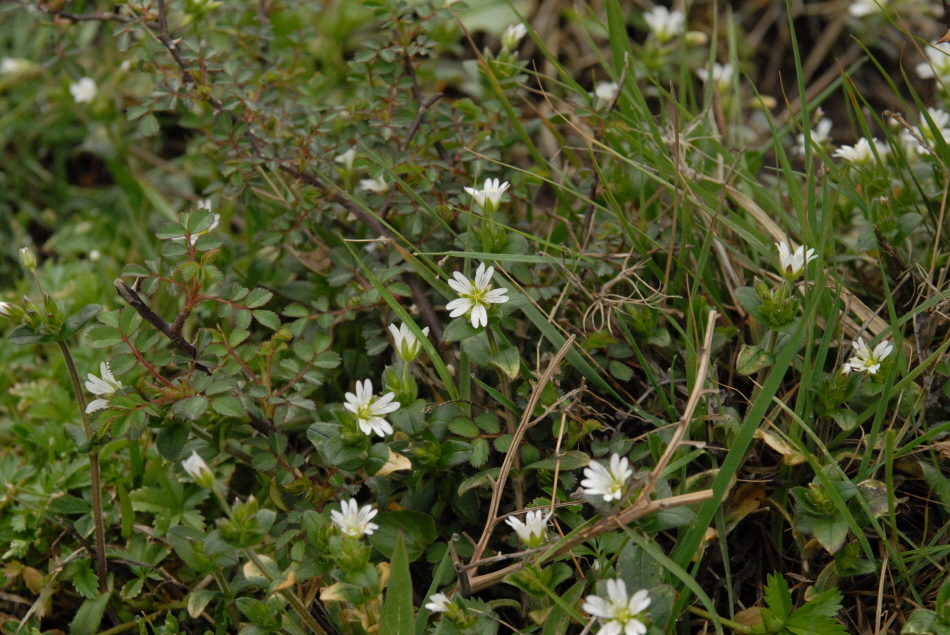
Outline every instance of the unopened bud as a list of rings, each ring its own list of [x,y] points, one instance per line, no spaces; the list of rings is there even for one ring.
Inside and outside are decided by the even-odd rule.
[[[21,262],[25,269],[32,272],[36,269],[37,264],[37,260],[35,255],[31,249],[25,247],[20,249],[19,253]]]
[[[706,33],[699,31],[688,31],[685,36],[687,45],[693,47],[703,46],[707,44],[709,39]]]

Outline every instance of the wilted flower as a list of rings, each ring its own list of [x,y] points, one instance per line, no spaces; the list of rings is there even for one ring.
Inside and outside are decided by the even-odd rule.
[[[815,129],[811,129],[811,138],[812,144],[820,147],[828,143],[830,136],[830,132],[833,126],[832,120],[825,118],[821,118],[818,122]],[[797,150],[799,154],[805,154],[805,135],[801,132],[797,137]]]
[[[601,626],[600,635],[645,635],[647,628],[645,622],[647,618],[642,614],[650,607],[651,601],[646,590],[639,590],[628,599],[625,583],[619,579],[611,579],[606,581],[608,599],[595,595],[588,595],[582,608],[591,615],[599,619]]]
[[[595,88],[595,95],[604,102],[609,103],[615,98],[619,91],[619,85],[615,82],[598,82]]]
[[[69,89],[76,103],[88,103],[93,101],[97,95],[97,86],[94,80],[87,77],[85,77],[72,84]]]
[[[344,166],[347,171],[352,170],[354,161],[357,154],[355,148],[350,148],[345,152],[339,155],[334,158],[335,162],[340,163]]]
[[[611,456],[609,469],[602,464],[595,462],[586,467],[584,471],[585,479],[581,481],[581,485],[584,489],[584,493],[589,496],[600,496],[607,502],[614,500],[620,500],[624,486],[633,473],[627,458],[623,458],[615,453]]]
[[[643,18],[647,23],[656,39],[661,43],[665,43],[682,34],[684,30],[685,17],[683,13],[677,10],[671,11],[664,6],[660,5],[656,5],[653,9],[644,13]]]
[[[382,417],[399,409],[399,403],[393,403],[396,394],[390,392],[380,397],[376,397],[373,393],[371,380],[367,379],[363,382],[357,381],[355,387],[356,393],[345,392],[346,402],[343,407],[356,415],[359,428],[366,435],[376,434],[381,436],[385,436],[393,433],[393,427]]]
[[[100,367],[101,378],[91,373],[87,374],[88,380],[85,384],[87,390],[99,397],[88,404],[85,412],[88,414],[98,410],[107,408],[109,404],[106,398],[111,396],[119,389],[123,387],[122,383],[115,378],[112,373],[107,362],[101,362]]]
[[[187,459],[182,462],[183,469],[201,486],[207,488],[212,488],[214,485],[214,475],[206,463],[195,450]]]
[[[889,151],[889,146],[873,138],[870,142],[866,138],[862,138],[853,146],[842,146],[833,152],[833,156],[841,158],[845,161],[856,167],[863,167],[876,160],[875,149],[878,157],[883,158]]]
[[[937,77],[943,82],[950,80],[950,42],[941,42],[926,48],[925,53],[929,61],[921,63],[916,66],[916,71],[919,77],[926,79]]]
[[[378,194],[384,194],[389,190],[390,186],[386,182],[383,176],[381,175],[372,179],[360,179],[360,189]]]
[[[472,196],[477,204],[487,213],[489,213],[497,209],[500,203],[502,194],[510,187],[507,181],[502,183],[497,179],[486,179],[482,190],[474,188],[464,187],[465,191]]]
[[[370,522],[379,511],[368,505],[359,508],[356,499],[341,502],[341,511],[331,510],[331,520],[340,530],[343,534],[357,539],[365,535],[371,535],[378,528],[377,524]]]
[[[454,605],[444,593],[436,593],[429,597],[429,603],[425,604],[426,609],[433,613],[444,613],[449,611]]]
[[[505,522],[514,529],[521,540],[528,548],[535,548],[541,545],[544,541],[546,537],[545,529],[548,521],[552,515],[550,511],[546,515],[541,511],[528,511],[524,522],[513,516],[507,518]]]
[[[775,243],[779,253],[780,263],[780,272],[786,279],[793,280],[800,276],[806,264],[816,259],[815,249],[809,249],[806,251],[804,245],[801,245],[792,253],[789,244],[785,241]]]
[[[883,11],[889,0],[854,0],[848,9],[848,13],[854,17],[863,17]]]
[[[450,317],[458,317],[467,313],[471,312],[470,319],[473,327],[488,326],[487,311],[490,304],[500,304],[508,301],[507,288],[492,289],[491,281],[494,271],[492,265],[486,269],[484,263],[478,266],[474,280],[467,279],[460,271],[453,274],[454,279],[448,281],[449,286],[459,294],[459,298],[448,303],[445,308],[450,311]]]
[[[722,65],[714,62],[712,75],[716,88],[720,92],[726,92],[731,85],[734,73],[734,67],[730,64]],[[702,80],[704,84],[708,84],[709,72],[707,68],[699,68],[696,72],[697,76]]]
[[[843,367],[848,372],[854,371],[861,372],[866,372],[869,374],[876,374],[885,358],[893,351],[893,345],[887,340],[881,341],[872,351],[860,336],[851,343],[855,351],[855,356],[850,359]]]
[[[502,35],[501,40],[503,47],[509,50],[512,50],[517,47],[520,41],[527,33],[527,29],[525,25],[521,23],[509,26]]]
[[[413,333],[404,322],[398,329],[395,324],[390,324],[389,329],[394,339],[395,348],[400,357],[407,362],[411,362],[418,356],[421,346]],[[422,334],[428,336],[429,327],[422,328]]]

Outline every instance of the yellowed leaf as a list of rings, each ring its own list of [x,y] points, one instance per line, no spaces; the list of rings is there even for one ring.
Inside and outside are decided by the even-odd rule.
[[[376,476],[385,476],[396,471],[407,470],[412,470],[412,464],[408,458],[389,449],[389,454],[387,462],[383,466],[376,474]]]

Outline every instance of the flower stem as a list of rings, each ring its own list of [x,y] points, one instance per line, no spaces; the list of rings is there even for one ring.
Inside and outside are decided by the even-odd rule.
[[[90,472],[92,492],[92,501],[96,540],[96,561],[100,592],[104,593],[108,590],[107,579],[108,572],[106,558],[104,528],[101,495],[100,473],[98,457],[100,451],[94,446],[89,453]],[[58,342],[65,359],[79,406],[82,421],[88,442],[92,442],[94,436],[86,409],[86,404],[79,376],[68,348],[64,341]]]
[[[298,614],[317,635],[327,635],[326,631],[319,625],[298,597],[293,593],[285,589],[278,591],[289,602],[291,606]],[[274,578],[256,553],[252,548],[248,547],[245,551],[249,558],[261,572],[261,573],[269,582],[273,582]]]
[[[515,509],[523,509],[523,487],[524,481],[520,470],[521,466],[520,447],[515,447],[508,450],[514,453],[512,474],[511,478],[515,494]],[[501,392],[508,401],[512,401],[509,378],[504,371],[498,370],[501,387]],[[497,355],[499,351],[492,329],[489,325],[485,330],[492,356]],[[514,436],[516,429],[513,413],[506,408],[504,410],[508,435]]]
[[[718,617],[720,623],[736,632],[744,635],[748,635],[752,633],[752,627],[722,617]],[[707,611],[691,606],[688,607],[689,612],[711,621],[714,621],[714,616]]]

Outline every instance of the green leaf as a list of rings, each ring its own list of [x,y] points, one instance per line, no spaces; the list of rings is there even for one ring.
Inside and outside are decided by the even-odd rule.
[[[471,438],[477,437],[480,433],[478,426],[471,419],[464,417],[457,417],[448,423],[448,428],[453,434],[464,437]]]
[[[244,415],[245,411],[242,403],[238,398],[231,396],[225,396],[214,399],[211,403],[212,409],[219,414],[230,417],[240,417]]]
[[[617,360],[611,360],[608,365],[608,371],[613,377],[619,381],[629,381],[633,376],[633,371],[631,367],[624,363]]]
[[[401,530],[409,562],[413,562],[420,557],[425,550],[437,537],[435,522],[429,514],[406,510],[381,512],[373,520],[379,527],[369,538],[369,542],[388,559],[392,559]]]
[[[389,419],[396,427],[410,435],[415,435],[421,432],[425,425],[424,409],[426,404],[424,400],[418,399],[407,407],[401,408],[389,415]]]
[[[272,299],[274,293],[262,288],[255,288],[248,296],[244,303],[249,308],[257,308],[264,305]]]
[[[106,326],[91,328],[85,335],[87,345],[92,348],[106,348],[116,345],[122,341],[122,335],[117,329]]]
[[[85,598],[90,599],[95,598],[99,594],[98,577],[93,571],[91,565],[91,560],[84,559],[77,562],[77,567],[75,572],[72,577],[72,582],[78,593]]]
[[[775,360],[773,355],[761,347],[742,344],[736,360],[736,371],[739,375],[748,376],[762,369],[774,365]]]
[[[443,340],[447,342],[454,342],[463,340],[468,338],[473,337],[483,331],[485,327],[479,328],[475,328],[466,317],[459,317],[452,320],[445,329],[443,336]]]
[[[73,335],[86,325],[103,307],[96,304],[90,304],[85,306],[76,313],[69,317],[64,323],[57,338],[58,341],[64,341]]]
[[[111,595],[110,591],[93,598],[86,599],[80,607],[70,626],[70,631],[71,635],[95,635],[98,631],[102,618]]]
[[[786,580],[782,575],[776,574],[771,574],[767,576],[767,582],[765,588],[765,599],[774,615],[783,621],[791,614],[792,602],[792,598]]]
[[[172,425],[164,428],[160,431],[156,438],[156,446],[162,457],[171,462],[177,461],[182,450],[189,437],[191,426],[191,422],[177,422]]]
[[[469,463],[476,468],[481,468],[487,461],[490,451],[490,446],[487,440],[483,438],[477,438],[472,441],[472,453],[469,459]]]
[[[279,316],[273,311],[257,309],[253,311],[253,317],[261,324],[273,330],[279,330],[281,327],[281,322]]]
[[[472,446],[466,442],[450,439],[441,443],[441,453],[439,459],[439,469],[445,469],[460,464],[469,460],[473,452]]]
[[[489,363],[505,373],[512,381],[518,377],[520,370],[520,356],[517,348],[511,347],[489,357]]]
[[[205,397],[201,395],[196,395],[189,398],[182,403],[181,414],[191,420],[197,419],[199,417],[207,410],[209,400]]]
[[[591,457],[583,452],[577,451],[571,451],[564,454],[560,460],[560,471],[562,472],[575,470],[587,466],[591,463]],[[550,471],[554,471],[558,462],[558,458],[548,458],[526,465],[524,469],[533,469]]]
[[[854,411],[843,408],[832,411],[830,415],[839,427],[843,430],[849,432],[857,426],[857,415]]]
[[[404,545],[403,534],[399,531],[390,564],[390,577],[379,621],[379,635],[415,635],[414,610],[412,599],[412,581],[407,554]]]
[[[179,223],[166,223],[160,226],[155,235],[161,240],[183,237],[185,234],[185,229]]]
[[[37,333],[30,327],[26,325],[20,325],[13,329],[10,333],[8,338],[11,344],[20,346],[38,344],[53,343],[57,340],[56,336],[51,334],[41,334]]]
[[[215,591],[207,589],[197,589],[191,593],[188,597],[187,609],[189,614],[192,618],[198,618],[205,609],[212,599],[220,594]]]
[[[84,500],[75,496],[69,495],[65,495],[52,500],[48,506],[48,510],[55,513],[63,514],[88,513],[92,507]]]

